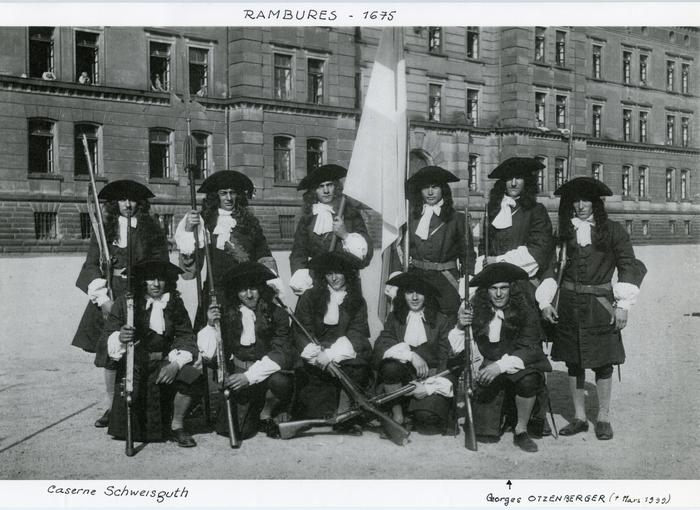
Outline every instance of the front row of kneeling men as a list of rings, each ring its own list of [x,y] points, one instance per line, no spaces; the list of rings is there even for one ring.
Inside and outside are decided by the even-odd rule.
[[[394,421],[427,433],[444,431],[450,418],[453,378],[433,376],[454,364],[465,349],[465,332],[470,326],[483,361],[476,374],[476,407],[486,406],[478,428],[480,435],[498,436],[501,428],[500,404],[497,413],[487,409],[502,388],[515,396],[517,422],[514,426],[514,442],[522,449],[535,452],[538,448],[526,432],[538,388],[544,384],[543,372],[551,370],[534,327],[537,320],[511,283],[528,277],[522,269],[508,263],[492,263],[470,282],[477,289],[471,309],[460,308],[456,322],[439,312],[437,301],[440,291],[418,270],[410,270],[387,281],[398,288],[393,308],[373,348],[370,342],[366,302],[361,295],[357,268],[349,257],[332,252],[315,257],[309,264],[315,284],[300,297],[294,315],[321,345],[313,344],[298,327],[291,327],[288,314],[273,301],[275,291],[267,284],[277,276],[260,262],[245,262],[230,269],[224,277],[221,304],[208,307],[208,324],[195,335],[175,283],[182,270],[168,262],[153,260],[135,266],[135,327],[126,326],[125,297],[116,300],[104,329],[109,358],[116,364],[118,380],[124,371],[125,343],[135,341],[134,395],[135,423],[134,436],[137,441],[175,440],[179,446],[196,446],[193,437],[184,429],[183,420],[194,399],[203,393],[201,364],[215,361],[217,344],[214,322],[219,320],[229,375],[226,384],[238,409],[239,426],[244,440],[263,430],[274,437],[277,423],[292,419],[323,418],[346,409],[350,405],[339,383],[325,368],[335,362],[359,388],[369,391],[375,370],[387,393],[411,381],[420,381],[408,398],[390,408]],[[107,432],[116,437],[124,437],[124,403],[116,391]],[[354,435],[362,434],[363,417],[338,425],[337,430]],[[221,412],[217,432],[227,433]]]

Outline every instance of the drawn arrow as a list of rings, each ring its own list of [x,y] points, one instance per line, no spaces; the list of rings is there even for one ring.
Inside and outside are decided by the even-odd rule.
[[[512,488],[512,483],[509,479],[506,483],[506,484],[508,487],[510,491]]]

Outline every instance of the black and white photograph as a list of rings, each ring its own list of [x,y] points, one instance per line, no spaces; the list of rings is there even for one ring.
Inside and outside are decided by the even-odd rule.
[[[693,481],[700,471],[700,346],[700,101],[700,24],[696,10],[686,20],[699,26],[645,25],[600,17],[599,26],[545,22],[469,23],[469,15],[441,16],[439,26],[402,22],[403,3],[350,7],[258,4],[236,6],[237,18],[188,23],[186,11],[179,12],[178,25],[139,15],[123,24],[8,24],[0,27],[0,331],[4,351],[0,365],[0,482],[51,480],[52,494],[74,494],[80,480],[499,481],[499,493],[508,497],[510,480]],[[662,490],[628,504],[664,504]],[[157,4],[182,11],[196,4]],[[174,490],[164,496],[172,504],[181,494]],[[153,496],[134,501],[152,505]]]

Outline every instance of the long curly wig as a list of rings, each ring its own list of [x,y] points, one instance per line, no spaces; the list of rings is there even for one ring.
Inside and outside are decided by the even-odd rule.
[[[525,210],[531,209],[536,206],[538,189],[537,178],[535,174],[528,174],[524,179],[524,187],[519,200],[520,206]],[[506,180],[499,179],[490,190],[487,208],[490,220],[494,219],[500,210],[500,204],[506,192]]]
[[[157,222],[150,214],[150,203],[146,200],[137,201],[137,204],[134,217],[137,219],[137,232],[139,232],[143,240],[147,240],[158,243],[167,243],[165,236]],[[108,244],[118,239],[119,235],[119,224],[118,219],[120,215],[118,201],[107,201],[104,206],[104,213],[105,232]]]
[[[316,311],[322,318],[326,314],[330,297],[330,292],[325,277],[325,273],[320,273],[312,270],[313,288],[306,291],[308,293]],[[363,299],[359,274],[357,271],[343,272],[345,278],[347,294],[342,304],[351,316],[362,306]]]
[[[412,289],[400,289],[397,293],[396,297],[393,301],[393,308],[392,313],[396,319],[401,324],[405,324],[409,309],[409,308],[404,295]],[[427,323],[434,325],[439,311],[439,306],[435,298],[431,296],[425,296],[424,309],[424,317]]]
[[[609,243],[608,237],[609,231],[607,222],[608,216],[603,201],[600,197],[592,198],[593,217],[596,227],[592,232],[591,240],[594,247],[598,250],[606,251]],[[567,242],[575,237],[575,230],[571,221],[575,214],[575,207],[576,197],[564,196],[561,199],[558,212],[558,239],[563,242]]]
[[[222,314],[223,319],[228,324],[232,324],[236,322],[240,322],[241,313],[239,309],[241,302],[238,296],[238,292],[244,288],[236,285],[225,287],[225,295],[227,306],[224,307]],[[272,323],[272,318],[274,290],[265,284],[255,286],[259,293],[259,299],[256,309],[261,312],[265,322],[264,328],[269,328]]]
[[[479,287],[471,301],[473,310],[473,320],[472,327],[474,332],[480,331],[490,323],[495,314],[488,293],[488,289]],[[514,325],[518,328],[525,324],[528,315],[527,310],[528,305],[525,297],[522,293],[517,285],[511,284],[509,302],[506,306],[516,311],[513,321]]]
[[[150,313],[145,311],[145,307],[147,292],[147,286],[145,278],[144,280],[134,282],[134,309],[138,311],[135,315],[135,320],[137,323],[137,329],[145,331],[149,326]],[[175,298],[180,298],[180,293],[177,289],[177,280],[169,278],[165,280],[165,286],[163,294],[168,293],[171,295],[168,307],[173,306]]]
[[[441,220],[446,223],[453,217],[455,213],[453,196],[449,184],[443,182],[440,186],[442,193],[443,204],[440,215]],[[411,206],[412,215],[414,219],[420,219],[422,214],[423,202],[423,198],[421,193],[421,189],[412,189],[409,195],[409,203]]]
[[[248,200],[244,193],[237,193],[232,216],[237,222],[236,230],[243,234],[250,234],[253,236],[263,232],[257,219],[248,207]],[[209,192],[206,196],[203,202],[202,215],[207,229],[211,232],[216,226],[218,218],[218,212],[220,200],[217,192]]]
[[[311,215],[313,205],[318,202],[316,194],[316,187],[305,191],[302,197],[303,203],[303,208],[302,210],[303,214]],[[343,187],[342,183],[338,180],[332,180],[331,182],[335,185],[334,192],[334,200],[338,200],[342,197],[343,191]]]

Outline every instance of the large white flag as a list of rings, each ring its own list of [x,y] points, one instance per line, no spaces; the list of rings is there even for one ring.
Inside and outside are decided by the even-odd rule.
[[[400,227],[406,222],[404,183],[406,178],[406,155],[407,133],[405,62],[403,52],[403,28],[384,28],[372,70],[367,93],[344,187],[345,194],[361,202],[382,215],[382,252],[398,237]]]

